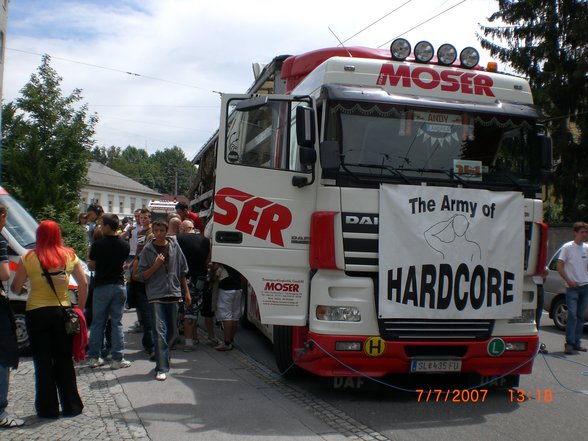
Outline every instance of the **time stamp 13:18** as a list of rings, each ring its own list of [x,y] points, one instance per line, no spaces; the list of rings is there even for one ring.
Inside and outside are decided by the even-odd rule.
[[[439,389],[417,389],[417,402],[443,402],[476,403],[482,403],[486,400],[488,389],[449,389],[445,390]],[[508,397],[511,403],[520,403],[534,399],[538,402],[552,403],[553,399],[553,393],[551,389],[537,389],[533,390],[513,389],[507,389]]]

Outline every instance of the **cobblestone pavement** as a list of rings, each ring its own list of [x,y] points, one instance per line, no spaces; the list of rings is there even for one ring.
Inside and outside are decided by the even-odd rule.
[[[61,418],[54,420],[41,419],[36,416],[34,405],[34,368],[31,358],[21,358],[18,370],[11,372],[8,411],[25,420],[25,424],[22,428],[0,429],[0,437],[1,441],[59,440],[103,440],[107,439],[126,440],[150,440],[148,434],[124,392],[116,376],[108,369],[94,369],[81,365],[76,367],[78,388],[85,406],[82,414],[74,418]]]

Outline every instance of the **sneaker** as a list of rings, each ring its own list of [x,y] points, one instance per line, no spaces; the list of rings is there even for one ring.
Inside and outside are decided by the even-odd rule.
[[[115,370],[116,369],[127,368],[131,366],[131,362],[127,360],[123,359],[119,360],[113,360],[111,365],[111,369]]]
[[[3,413],[3,417],[1,418],[0,419],[0,427],[5,428],[7,428],[20,427],[24,425],[24,420],[20,419],[13,415],[7,413]]]
[[[231,343],[227,344],[223,342],[217,345],[217,346],[213,348],[218,351],[230,351],[233,349],[233,345]]]
[[[102,366],[104,364],[104,360],[102,358],[98,357],[99,358],[89,358],[87,361],[87,365],[92,368],[94,368]]]
[[[568,355],[572,355],[577,354],[577,352],[574,345],[565,344],[564,349],[564,353]]]
[[[155,375],[156,380],[161,381],[165,381],[167,377],[166,373],[164,372],[159,371],[157,372],[156,373],[156,377]]]
[[[183,352],[191,352],[195,350],[195,346],[193,345],[185,345],[183,349]]]
[[[583,352],[587,352],[588,350],[587,348],[580,345],[575,345],[574,348],[577,351]]]

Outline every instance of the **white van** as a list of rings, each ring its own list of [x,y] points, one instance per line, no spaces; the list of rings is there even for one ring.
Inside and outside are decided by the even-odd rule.
[[[27,353],[30,345],[25,322],[25,304],[29,293],[18,295],[9,289],[12,278],[16,270],[20,258],[26,251],[35,247],[36,237],[37,221],[15,200],[9,194],[4,188],[0,186],[0,202],[8,208],[7,224],[1,232],[8,244],[9,265],[11,273],[11,279],[3,284],[8,295],[15,318],[18,344],[21,354]],[[70,277],[69,289],[74,301],[77,299],[77,284],[74,279]],[[23,289],[28,290],[28,281]],[[87,265],[83,262],[83,266],[87,272]]]

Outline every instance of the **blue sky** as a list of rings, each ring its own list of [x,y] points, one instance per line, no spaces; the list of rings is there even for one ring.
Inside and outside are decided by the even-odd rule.
[[[218,127],[220,96],[214,92],[243,93],[253,82],[252,62],[267,63],[277,55],[301,53],[323,47],[336,46],[337,42],[329,27],[343,40],[398,8],[399,9],[345,44],[352,46],[377,47],[454,5],[453,9],[403,35],[413,43],[425,39],[437,46],[448,41],[460,49],[466,46],[479,47],[475,34],[478,23],[486,23],[486,17],[498,9],[496,0],[397,0],[386,2],[379,0],[324,0],[302,0],[279,7],[274,3],[257,0],[225,0],[221,2],[189,0],[11,0],[9,9],[4,78],[4,102],[14,100],[40,63],[42,53],[52,56],[52,66],[63,79],[62,88],[65,95],[75,88],[82,89],[83,100],[99,118],[95,138],[97,145],[125,147],[131,145],[153,152],[176,145],[191,159]],[[488,56],[482,53],[482,61],[488,61]]]

